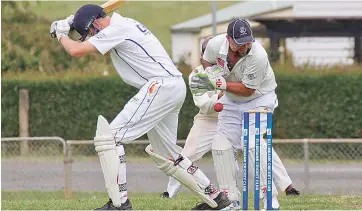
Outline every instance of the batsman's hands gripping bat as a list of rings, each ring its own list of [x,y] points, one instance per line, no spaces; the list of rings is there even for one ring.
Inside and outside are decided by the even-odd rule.
[[[50,30],[50,31],[52,38],[58,37],[58,42],[62,36],[68,36],[69,32],[72,28],[73,21],[74,19],[74,15],[70,15],[69,17],[63,20],[54,21],[51,25]]]
[[[101,5],[102,9],[103,7],[104,12],[108,14],[108,13],[112,12],[117,9],[122,5],[125,0],[110,0]],[[54,21],[56,22],[53,22],[50,29],[50,33],[52,38],[56,38],[57,36],[57,34],[55,30],[57,27],[52,25],[58,21]],[[72,27],[74,16],[75,15],[72,15],[67,18],[70,26],[70,29],[68,32],[72,30],[73,30],[73,25]],[[72,17],[71,18],[71,19],[68,18]],[[59,37],[58,40],[60,39]]]

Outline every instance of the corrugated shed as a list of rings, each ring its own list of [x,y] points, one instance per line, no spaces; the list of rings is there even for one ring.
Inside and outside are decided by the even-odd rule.
[[[268,1],[254,1],[250,0],[248,1],[244,1],[223,9],[217,11],[217,23],[221,23],[229,21],[235,18],[241,18],[241,17],[245,18],[281,9],[287,8],[293,6],[294,1],[279,1],[274,0]],[[171,27],[171,31],[186,31],[190,32],[195,31],[195,32],[200,31],[201,28],[212,25],[212,15],[210,12],[209,14],[195,18],[185,22],[177,24]]]

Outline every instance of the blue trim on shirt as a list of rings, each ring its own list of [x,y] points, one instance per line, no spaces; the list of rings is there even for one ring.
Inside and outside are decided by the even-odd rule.
[[[119,58],[125,63],[133,70],[142,78],[148,82],[149,81],[138,72],[129,64],[121,57],[116,49],[114,49]]]
[[[117,143],[121,142],[125,134],[124,133],[121,139],[121,141],[117,141],[117,135],[120,131],[121,132],[122,129],[128,125],[136,114],[139,109],[142,105],[144,101],[147,96],[148,92],[149,91],[147,91],[144,96],[141,102],[138,106],[134,113],[133,113],[131,117],[126,124],[116,131],[115,135],[114,136],[115,141],[116,139],[116,143]],[[150,83],[147,89],[148,90],[149,90],[149,88],[155,83]],[[126,131],[127,133],[128,128]]]
[[[129,129],[131,129],[139,123],[140,123],[143,118],[149,109],[152,104],[153,101],[157,95],[161,87],[162,86],[159,86],[156,93],[155,94],[152,99],[145,111],[138,121],[135,123],[129,128],[127,128],[122,137],[120,141],[121,142],[122,142],[125,136]],[[153,86],[153,83],[152,84]]]
[[[147,55],[148,56],[155,62],[157,63],[166,71],[172,76],[174,76],[174,75],[170,73],[171,72],[167,70],[161,63],[156,61],[141,45],[135,41],[131,39],[126,39],[124,40],[130,41],[134,43],[140,47]]]

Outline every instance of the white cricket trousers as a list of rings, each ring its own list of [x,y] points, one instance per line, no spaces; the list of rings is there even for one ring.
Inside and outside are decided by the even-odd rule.
[[[186,95],[186,86],[182,77],[165,77],[161,78],[156,78],[152,79],[145,84],[133,98],[129,100],[122,110],[110,124],[115,139],[118,144],[127,144],[147,133],[149,140],[154,152],[166,158],[176,159],[180,153],[179,148],[175,145],[177,138],[178,116]]]
[[[217,130],[218,134],[227,138],[231,143],[235,149],[242,151],[243,149],[243,114],[249,110],[266,110],[273,111],[278,105],[277,96],[274,91],[245,103],[232,100],[225,95],[219,100],[223,105],[223,110],[219,113]],[[249,119],[249,167],[250,165],[249,172],[254,172],[255,160],[255,115],[250,114]],[[262,139],[260,142],[260,184],[262,188],[266,186],[266,175],[267,163],[266,142]],[[284,189],[292,183],[289,177],[286,173],[285,169],[276,153],[273,150],[273,156],[276,157],[279,162],[276,167],[274,161],[273,166],[273,170],[282,170],[285,172],[282,176],[286,176],[287,180],[285,179],[279,180],[282,184],[279,185]],[[260,134],[266,134],[266,125],[267,119],[266,114],[261,114],[260,123]],[[278,194],[275,183],[273,178],[273,188],[272,190],[273,196],[277,196]],[[273,177],[280,176],[280,172],[276,172]]]
[[[182,153],[187,157],[193,162],[200,160],[207,152],[211,151],[211,147],[213,138],[217,133],[217,126],[218,120],[211,118],[195,118],[194,123],[190,131],[188,136],[184,147]],[[278,190],[283,191],[290,185],[293,184],[282,162],[277,154],[273,148],[273,180]],[[171,197],[175,197],[180,190],[181,184],[171,177],[170,177],[167,189],[167,191]],[[249,160],[254,161],[255,157],[254,153],[249,153]],[[266,172],[266,166],[262,165],[260,169]],[[248,148],[254,149],[254,145],[250,144]],[[265,143],[265,140],[262,139],[261,142]],[[239,137],[239,142],[243,139]],[[251,114],[249,118],[253,118]],[[276,102],[275,107],[277,106],[277,100]],[[238,150],[243,149],[239,147]],[[251,170],[248,171],[252,172]]]

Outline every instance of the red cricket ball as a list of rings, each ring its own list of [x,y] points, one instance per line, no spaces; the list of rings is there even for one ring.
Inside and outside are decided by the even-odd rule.
[[[221,103],[216,103],[214,106],[214,110],[217,112],[221,112],[223,109],[223,104]]]

